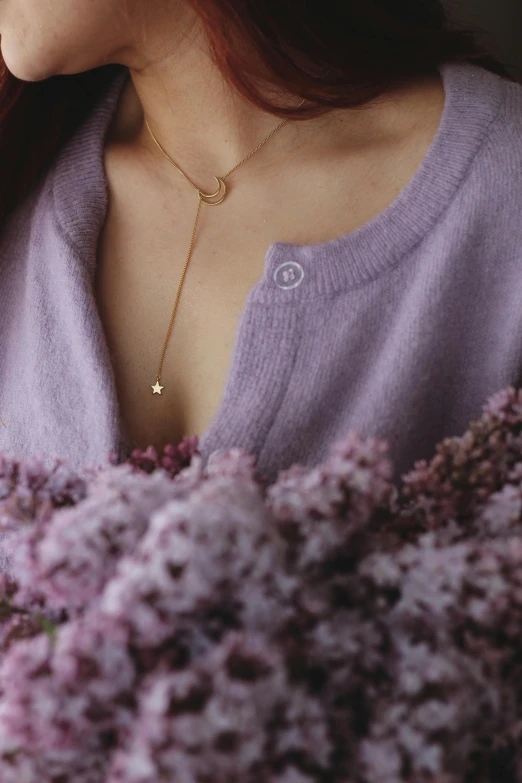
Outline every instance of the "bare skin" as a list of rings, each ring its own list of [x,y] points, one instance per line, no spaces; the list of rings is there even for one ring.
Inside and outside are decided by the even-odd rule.
[[[230,370],[239,320],[249,291],[263,276],[266,251],[273,241],[313,245],[353,231],[387,208],[417,171],[437,131],[444,106],[444,88],[438,75],[397,93],[389,103],[357,117],[358,135],[354,134],[352,111],[342,111],[319,123],[315,119],[315,133],[296,129],[297,123],[287,123],[267,144],[228,179],[229,193],[222,205],[211,208],[202,205],[196,241],[185,278],[163,364],[161,395],[151,393],[197,211],[197,193],[159,151],[131,129],[140,122],[139,102],[131,82],[123,94],[106,145],[105,162],[110,191],[109,209],[98,247],[96,298],[114,363],[121,413],[134,446],[144,448],[150,444],[161,450],[166,443],[204,432],[219,409]],[[166,150],[204,191],[216,190],[212,174],[224,174],[228,168],[212,169],[201,180],[180,160],[178,144],[161,141]],[[258,137],[257,144],[280,120],[272,117],[272,124]]]

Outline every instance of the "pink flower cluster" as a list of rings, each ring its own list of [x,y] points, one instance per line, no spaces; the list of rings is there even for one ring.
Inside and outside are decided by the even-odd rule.
[[[326,462],[311,469],[295,464],[268,487],[257,474],[254,458],[239,448],[215,453],[204,468],[195,438],[168,448],[160,460],[153,449],[134,453],[127,463],[76,473],[59,460],[51,470],[34,458],[24,464],[0,455],[0,716],[0,783],[469,783],[520,783],[522,777],[522,392],[510,387],[493,396],[463,436],[443,440],[431,462],[418,461],[400,491],[392,485],[388,444],[352,433],[332,447]]]

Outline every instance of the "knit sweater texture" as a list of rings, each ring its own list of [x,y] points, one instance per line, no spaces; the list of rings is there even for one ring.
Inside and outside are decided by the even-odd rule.
[[[329,448],[351,431],[389,441],[395,482],[421,458],[429,459],[441,438],[462,434],[492,394],[509,385],[519,386],[522,367],[522,86],[468,63],[440,65],[445,91],[445,106],[438,130],[418,170],[390,206],[357,230],[318,244],[304,245],[276,242],[267,247],[263,278],[250,290],[238,326],[231,368],[217,414],[199,440],[205,463],[214,450],[240,446],[255,455],[259,471],[272,480],[293,463],[314,466],[327,456]],[[93,293],[98,241],[107,214],[109,193],[104,164],[105,137],[129,72],[124,67],[114,72],[91,113],[55,157],[45,175],[4,224],[0,236],[0,447],[18,459],[34,455],[65,458],[76,467],[102,463],[110,453],[122,461],[130,452],[121,417],[113,364]]]

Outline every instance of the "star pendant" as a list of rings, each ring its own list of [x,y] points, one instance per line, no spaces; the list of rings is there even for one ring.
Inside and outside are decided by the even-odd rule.
[[[165,387],[160,385],[158,380],[155,385],[150,387],[153,389],[153,394],[157,394],[155,393],[161,394],[161,389],[163,389]]]

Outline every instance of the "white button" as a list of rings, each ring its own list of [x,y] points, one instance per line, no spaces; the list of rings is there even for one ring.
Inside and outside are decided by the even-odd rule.
[[[297,262],[292,261],[290,262],[285,262],[278,266],[274,273],[274,280],[280,289],[290,289],[300,285],[304,277],[304,268]]]

